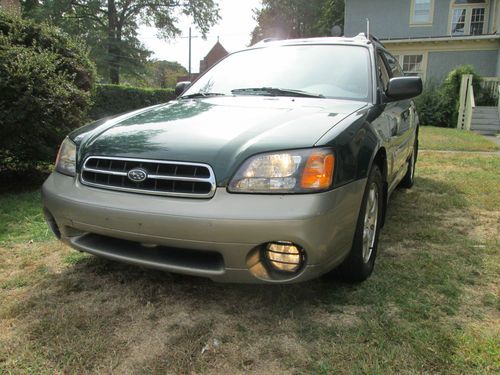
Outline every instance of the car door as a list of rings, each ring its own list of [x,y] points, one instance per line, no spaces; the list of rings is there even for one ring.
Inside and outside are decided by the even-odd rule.
[[[396,177],[402,177],[406,171],[407,167],[407,161],[413,151],[414,137],[416,123],[415,118],[415,107],[413,101],[408,99],[394,102],[396,108],[399,116],[398,126],[394,135],[396,148],[394,151],[395,153],[395,168],[398,168],[395,172]],[[387,66],[390,78],[405,76],[402,71],[396,58],[386,51],[380,51]]]
[[[379,133],[385,141],[387,148],[387,162],[388,167],[387,174],[390,190],[399,176],[398,175],[401,168],[401,161],[400,148],[402,139],[399,135],[403,114],[403,110],[399,102],[389,102],[387,103],[381,103],[384,107],[382,115],[377,120],[377,126]],[[376,65],[378,80],[379,90],[385,92],[388,86],[391,75],[381,51],[376,51]]]

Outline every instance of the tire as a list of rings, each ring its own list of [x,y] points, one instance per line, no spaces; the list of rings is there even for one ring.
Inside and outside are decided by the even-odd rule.
[[[408,161],[408,165],[406,174],[405,175],[401,181],[399,185],[399,187],[407,189],[410,189],[414,184],[414,178],[418,149],[418,141],[416,138],[412,153]]]
[[[338,268],[336,272],[341,279],[348,282],[355,283],[361,282],[367,279],[373,271],[375,262],[382,219],[383,201],[383,181],[381,171],[378,165],[374,165],[370,172],[365,190],[357,223],[352,247],[348,256]]]

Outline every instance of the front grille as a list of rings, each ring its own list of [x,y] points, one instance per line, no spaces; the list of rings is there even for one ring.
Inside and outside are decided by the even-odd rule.
[[[86,159],[82,169],[80,179],[83,184],[90,186],[108,189],[138,193],[158,195],[176,196],[202,198],[209,198],[214,195],[216,186],[214,173],[209,165],[194,163],[140,159],[120,158],[91,156]],[[129,177],[129,171],[139,169],[145,173],[146,178],[142,181],[137,182]]]

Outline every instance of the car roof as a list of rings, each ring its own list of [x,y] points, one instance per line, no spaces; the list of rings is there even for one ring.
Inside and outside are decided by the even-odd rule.
[[[354,37],[320,37],[312,38],[290,39],[279,39],[271,38],[265,39],[249,47],[248,49],[277,46],[298,45],[326,44],[339,45],[337,44],[348,45],[366,46],[375,44],[378,48],[384,48],[384,46],[374,37],[367,38],[363,32]]]

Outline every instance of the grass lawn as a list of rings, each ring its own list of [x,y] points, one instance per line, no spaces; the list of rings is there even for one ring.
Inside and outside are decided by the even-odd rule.
[[[420,126],[420,133],[421,139],[420,148],[425,149],[437,150],[474,151],[495,151],[499,150],[498,146],[484,137],[473,132],[465,131],[454,129],[424,126]]]
[[[500,300],[499,296],[500,262],[500,156],[492,154],[426,152],[419,156],[415,187],[408,191],[396,191],[389,206],[386,225],[381,236],[375,274],[366,282],[354,287],[325,278],[297,285],[269,286],[215,284],[208,280],[153,271],[107,261],[73,251],[50,237],[40,215],[39,192],[0,195],[0,374],[109,373],[190,373],[235,374],[244,372],[274,374],[400,374],[433,373],[460,374],[500,373]],[[420,144],[428,149],[440,133],[445,139],[455,137],[455,131],[422,128]]]

